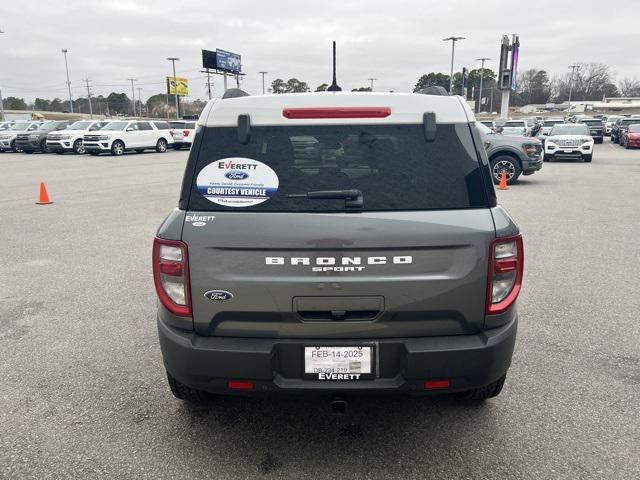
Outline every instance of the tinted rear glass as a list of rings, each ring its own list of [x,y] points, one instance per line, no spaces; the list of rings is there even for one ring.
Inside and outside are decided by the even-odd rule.
[[[503,125],[506,127],[517,127],[524,128],[524,122],[522,121],[508,121]]]
[[[489,206],[469,126],[464,124],[450,125],[439,124],[437,128],[436,140],[428,144],[424,139],[421,125],[362,125],[267,127],[252,127],[250,142],[246,145],[239,144],[237,128],[222,127],[205,129],[192,180],[188,208],[194,210],[218,211],[222,210],[243,211],[345,211],[345,200],[310,200],[306,198],[288,198],[288,194],[302,194],[313,191],[357,189],[363,193],[365,211],[452,209]],[[277,176],[278,186],[269,199],[253,206],[233,207],[218,204],[204,197],[208,187],[227,183],[222,176],[227,167],[240,172],[240,184],[249,186],[255,170],[241,166],[257,160],[271,168]],[[198,182],[198,175],[207,166],[218,174],[215,181],[207,180]],[[224,194],[238,194],[224,190]]]
[[[160,130],[167,130],[171,128],[168,122],[154,122],[155,126]]]
[[[590,126],[602,126],[602,121],[598,120],[583,120],[580,122]]]

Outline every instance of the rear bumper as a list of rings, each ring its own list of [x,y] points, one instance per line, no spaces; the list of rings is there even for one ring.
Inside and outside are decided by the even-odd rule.
[[[498,328],[485,330],[475,335],[359,340],[298,340],[215,337],[204,337],[167,325],[161,318],[157,321],[160,342],[165,368],[175,378],[187,386],[214,393],[230,394],[235,392],[227,388],[227,381],[235,379],[253,381],[254,391],[245,393],[302,393],[306,392],[357,393],[385,393],[424,394],[429,392],[423,389],[424,380],[433,379],[450,379],[450,389],[434,391],[441,393],[461,391],[490,384],[504,375],[509,368],[514,348],[517,328],[517,314],[510,322]],[[375,345],[377,361],[376,378],[372,380],[348,381],[326,381],[303,379],[303,348],[304,344],[337,345]]]

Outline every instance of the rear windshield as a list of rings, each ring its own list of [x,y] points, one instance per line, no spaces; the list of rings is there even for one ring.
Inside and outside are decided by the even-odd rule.
[[[602,121],[600,120],[582,120],[581,123],[583,123],[589,126],[602,126]]]
[[[629,118],[622,120],[618,123],[623,126],[627,126],[633,124],[638,123],[640,122],[640,118]]]
[[[543,126],[552,126],[554,125],[563,123],[563,121],[561,120],[546,120],[543,122]]]
[[[637,124],[631,124],[629,127],[629,132],[632,133],[640,133],[640,122]]]
[[[524,126],[524,121],[508,121],[503,125],[506,127],[518,127],[523,128]]]
[[[202,143],[196,162],[188,204],[188,209],[211,211],[248,211],[295,212],[318,211],[334,212],[346,210],[344,199],[311,199],[287,195],[318,191],[358,189],[362,192],[364,207],[357,211],[456,209],[489,206],[469,125],[438,124],[436,141],[429,143],[424,140],[421,125],[344,125],[330,126],[252,127],[248,145],[239,144],[237,128],[221,127],[204,129]]]

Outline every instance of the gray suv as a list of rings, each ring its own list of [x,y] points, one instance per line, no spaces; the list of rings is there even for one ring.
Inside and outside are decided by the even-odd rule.
[[[158,298],[157,327],[169,385],[176,398],[196,402],[211,394],[320,393],[344,397],[350,393],[459,394],[478,401],[500,394],[514,349],[518,316],[516,303],[523,277],[523,243],[517,226],[496,200],[490,167],[472,111],[459,97],[413,94],[315,93],[215,99],[204,108],[185,170],[179,203],[159,227],[153,246],[153,275]],[[344,400],[335,400],[334,409],[344,408]]]
[[[47,144],[47,135],[52,132],[62,130],[68,127],[71,122],[69,121],[46,121],[40,125],[37,129],[31,132],[26,132],[18,134],[15,141],[15,147],[26,153],[32,153],[36,151],[40,151],[44,153],[49,153],[50,151],[49,147]]]
[[[515,135],[515,136],[499,134],[494,132],[483,124],[477,123],[477,127],[480,132],[489,160],[494,183],[499,183],[503,171],[505,172],[506,180],[508,185],[516,183],[520,175],[531,175],[541,169],[543,164],[543,145],[541,141],[535,138]]]

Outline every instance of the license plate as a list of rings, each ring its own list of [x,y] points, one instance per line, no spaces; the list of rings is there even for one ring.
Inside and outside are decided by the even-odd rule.
[[[564,153],[572,153],[573,151],[573,149],[564,149]]]
[[[373,372],[373,346],[304,346],[304,363],[305,375],[309,375],[320,380],[358,380],[364,377],[370,377]]]

